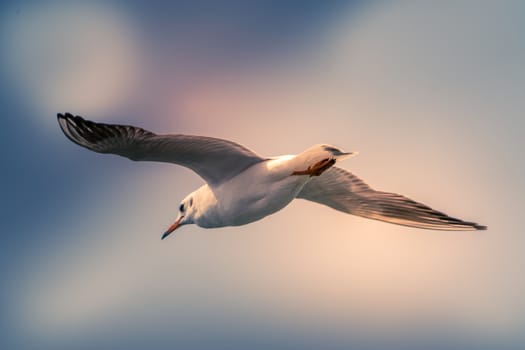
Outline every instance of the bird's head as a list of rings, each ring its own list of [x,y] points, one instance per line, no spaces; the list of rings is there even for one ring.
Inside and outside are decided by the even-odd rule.
[[[162,236],[161,240],[165,239],[168,236],[175,230],[179,227],[188,224],[194,224],[194,219],[193,221],[195,210],[193,194],[189,194],[180,204],[178,210],[178,216],[176,220],[166,231]]]

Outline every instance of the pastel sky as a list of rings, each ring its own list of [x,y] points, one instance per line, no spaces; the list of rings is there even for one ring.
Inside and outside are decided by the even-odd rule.
[[[521,223],[525,183],[525,116],[525,3],[518,1],[367,2],[363,1],[210,1],[138,2],[116,1],[5,1],[0,4],[0,105],[2,109],[1,235],[0,343],[1,349],[319,349],[423,349],[488,349],[521,348],[525,345],[525,276],[523,272],[525,237]],[[489,226],[485,232],[446,232],[412,229],[346,215],[299,199],[279,213],[247,226],[209,230],[187,225],[163,242],[159,236],[176,217],[179,201],[203,182],[188,169],[166,164],[132,162],[123,158],[92,153],[71,143],[60,133],[55,113],[68,111],[98,121],[137,125],[156,132],[206,135],[234,140],[264,155],[294,154],[316,143],[326,142],[361,154],[341,164],[375,188],[400,193],[457,217]]]

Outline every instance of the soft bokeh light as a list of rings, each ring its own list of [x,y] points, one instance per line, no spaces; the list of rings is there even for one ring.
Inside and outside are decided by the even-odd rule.
[[[139,99],[133,94],[135,78],[144,74],[134,60],[119,63],[148,38],[140,24],[141,12],[130,10],[133,19],[102,17],[109,28],[128,28],[116,38],[93,30],[95,25],[79,26],[77,34],[88,33],[101,40],[95,45],[117,45],[107,62],[96,48],[87,50],[107,76],[122,77],[106,90],[86,82],[85,91],[66,89],[64,100],[73,112],[95,119],[110,119],[106,113],[115,108],[117,118],[155,131],[209,135],[235,140],[265,155],[297,153],[316,143],[326,142],[361,154],[341,164],[378,189],[401,193],[457,217],[477,221],[490,227],[486,232],[446,232],[412,229],[346,215],[312,203],[298,201],[276,214],[248,226],[210,230],[186,226],[166,241],[160,241],[161,232],[174,220],[179,201],[202,183],[190,170],[163,164],[129,162],[122,158],[92,154],[68,142],[58,131],[45,137],[62,140],[48,157],[59,165],[66,194],[59,191],[48,193],[61,207],[41,221],[40,235],[49,235],[49,243],[43,239],[20,253],[14,268],[17,276],[6,289],[13,329],[12,342],[20,347],[65,348],[84,342],[86,348],[192,347],[197,348],[358,348],[368,345],[379,348],[496,348],[523,344],[525,278],[519,268],[524,264],[520,218],[524,192],[522,122],[524,79],[523,5],[518,2],[487,2],[482,5],[403,2],[351,7],[326,20],[296,54],[250,55],[257,42],[251,43],[242,64],[222,64],[237,52],[226,52],[200,59],[211,61],[208,73],[191,82],[180,60],[153,67],[151,61],[167,61],[160,53],[137,53],[150,75]],[[72,66],[57,64],[67,82],[48,94],[34,108],[52,107],[63,102],[57,90],[83,77],[77,68],[87,63],[74,57]],[[15,74],[23,82],[20,86],[30,97],[47,77],[38,57],[38,79],[32,82],[25,73]],[[32,42],[15,40],[10,45],[17,52],[33,49]],[[52,43],[58,43],[58,33],[50,24],[44,26]],[[182,86],[173,72],[180,72],[188,84]],[[160,79],[156,88],[151,76]]]
[[[113,112],[134,92],[133,88],[137,87],[141,73],[141,53],[137,44],[131,25],[116,8],[84,2],[56,2],[50,3],[39,2],[22,7],[23,13],[11,11],[4,14],[2,24],[2,51],[9,65],[11,84],[18,89],[31,104],[45,116],[64,110],[74,110],[101,115]]]

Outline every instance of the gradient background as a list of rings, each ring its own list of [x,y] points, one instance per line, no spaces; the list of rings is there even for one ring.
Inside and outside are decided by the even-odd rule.
[[[318,1],[175,1],[170,3],[118,1],[90,2],[3,1],[0,6],[0,104],[2,118],[1,157],[1,235],[0,344],[3,349],[299,349],[310,348],[491,349],[522,348],[525,343],[525,263],[523,230],[525,98],[525,6],[523,1],[364,2]],[[488,225],[489,231],[464,233],[417,230],[349,216],[312,203],[297,201],[281,212],[248,226],[210,230],[186,226],[165,242],[159,236],[175,217],[179,201],[202,181],[187,169],[160,163],[135,163],[123,158],[92,153],[69,142],[57,127],[55,113],[68,111],[99,121],[139,125],[153,131],[208,135],[235,140],[265,155],[295,153],[323,141],[361,154],[342,164],[375,188],[401,193],[458,217]]]

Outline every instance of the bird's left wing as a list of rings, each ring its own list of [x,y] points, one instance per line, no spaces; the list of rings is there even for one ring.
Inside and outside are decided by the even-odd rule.
[[[483,230],[487,228],[472,222],[467,222],[452,217],[398,194],[378,191],[374,190],[356,176],[349,172],[340,168],[332,167],[320,176],[312,178],[303,188],[297,197],[323,204],[343,212],[363,217],[406,226],[429,229],[442,230]]]
[[[152,132],[133,126],[97,123],[66,113],[57,116],[60,127],[66,136],[73,142],[94,152],[116,154],[137,161],[154,161],[178,164],[189,168],[193,170],[212,186],[228,180],[254,164],[266,160],[254,152],[234,142],[210,137],[186,135],[158,135]]]

